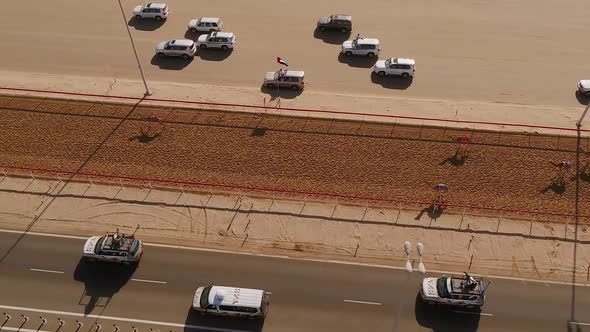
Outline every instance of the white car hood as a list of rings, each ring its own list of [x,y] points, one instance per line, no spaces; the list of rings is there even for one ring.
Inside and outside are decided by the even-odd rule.
[[[324,17],[320,17],[318,21],[318,24],[326,24],[330,21],[330,17],[326,16],[322,16]]]
[[[386,68],[385,63],[387,61],[383,60],[378,60],[375,64],[375,68],[378,69],[384,69]]]
[[[197,26],[198,20],[199,19],[193,19],[190,21],[188,26],[192,28],[195,28]]]
[[[425,278],[422,283],[422,288],[423,294],[427,297],[435,298],[439,298],[440,297],[437,291],[436,282],[437,282],[437,278]]]
[[[579,82],[579,86],[585,89],[590,89],[590,80],[580,80]]]
[[[203,43],[207,41],[208,37],[208,35],[201,35],[199,36],[197,41],[201,43]]]
[[[142,7],[143,6],[139,5],[135,7],[133,11],[135,15],[136,14],[137,14],[141,12],[142,11]]]
[[[352,47],[353,41],[345,41],[344,43],[343,41],[342,48],[345,49],[351,49]]]
[[[164,50],[166,43],[165,41],[158,43],[156,47],[156,50],[159,51]]]
[[[84,248],[84,254],[95,254],[95,250],[94,252],[97,243],[100,238],[100,236],[92,236],[94,237],[90,237],[85,243]]]

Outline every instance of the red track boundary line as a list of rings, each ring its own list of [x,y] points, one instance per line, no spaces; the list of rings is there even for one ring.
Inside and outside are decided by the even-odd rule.
[[[120,180],[124,180],[146,182],[153,182],[165,184],[196,186],[221,189],[244,190],[260,192],[287,194],[305,195],[323,197],[349,199],[359,201],[386,202],[390,203],[413,204],[430,206],[433,203],[421,201],[386,198],[381,197],[361,196],[320,192],[303,191],[297,190],[267,188],[259,187],[236,185],[189,181],[155,178],[147,178],[131,176],[69,171],[50,169],[0,165],[0,168],[24,171],[36,172],[50,174],[59,174],[75,176],[82,176]],[[488,211],[503,212],[520,214],[539,215],[567,217],[575,217],[574,214],[529,210],[525,210],[506,208],[497,208],[459,204],[451,204],[445,203],[444,206],[449,207],[470,209]],[[590,215],[580,215],[579,218],[590,218]]]
[[[576,128],[559,127],[549,126],[495,122],[444,119],[440,118],[422,117],[396,115],[376,114],[360,112],[354,112],[331,110],[308,109],[298,108],[279,108],[283,111],[301,112],[360,116],[379,118],[414,120],[434,122],[466,124],[489,125],[522,128],[547,129],[553,130],[576,131]],[[167,99],[143,97],[137,97],[114,95],[109,95],[48,90],[18,88],[4,87],[0,87],[0,90],[9,91],[29,92],[86,97],[104,98],[108,99],[131,100],[137,101],[141,100],[157,102],[174,103],[214,106],[235,107],[254,109],[263,109],[267,110],[272,107],[257,105],[209,102],[205,102],[186,100]],[[590,129],[581,129],[580,132],[590,132]]]

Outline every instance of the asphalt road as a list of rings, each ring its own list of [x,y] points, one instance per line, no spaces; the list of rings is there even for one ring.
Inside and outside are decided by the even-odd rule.
[[[10,306],[168,322],[206,327],[250,331],[499,331],[566,331],[566,322],[570,314],[571,286],[493,279],[486,304],[481,314],[440,310],[416,304],[419,275],[396,270],[284,259],[155,247],[148,246],[141,264],[135,271],[108,265],[79,263],[83,240],[26,235],[21,238],[18,234],[0,233],[0,307]],[[272,293],[269,317],[264,321],[214,319],[191,314],[189,310],[193,292],[197,286],[211,283],[264,289]],[[590,323],[590,288],[577,286],[577,320]],[[32,317],[36,313],[23,310],[24,314]],[[91,297],[98,299],[93,304]]]
[[[235,86],[260,87],[265,71],[277,70],[276,56],[284,57],[292,69],[306,70],[306,89],[338,93],[442,99],[478,100],[539,105],[579,106],[575,93],[577,80],[590,78],[590,70],[587,65],[588,43],[584,42],[590,9],[576,0],[560,0],[558,6],[553,0],[433,1],[369,0],[365,1],[265,0],[223,0],[204,2],[188,0],[167,0],[172,12],[166,23],[136,22],[130,19],[133,7],[142,1],[121,0],[128,21],[123,20],[118,1],[88,1],[62,0],[40,4],[38,0],[21,0],[3,2],[4,17],[0,21],[0,40],[3,50],[0,54],[0,70],[140,79],[125,25],[130,26],[148,80]],[[220,16],[224,21],[224,30],[236,33],[238,46],[234,53],[202,52],[192,61],[173,59],[162,61],[154,57],[155,46],[159,41],[182,38],[197,38],[186,31],[189,20],[202,16]],[[374,77],[370,74],[374,60],[342,58],[339,54],[343,41],[358,34],[381,39],[382,57],[411,57],[417,60],[416,77],[412,82]],[[352,13],[354,24],[353,36],[316,33],[317,17],[335,12]],[[231,102],[231,96],[217,96],[223,101]]]

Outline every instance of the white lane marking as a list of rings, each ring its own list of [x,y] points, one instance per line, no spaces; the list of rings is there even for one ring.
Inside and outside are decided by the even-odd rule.
[[[382,305],[382,303],[375,302],[361,301],[353,300],[349,300],[345,299],[344,302],[355,303],[360,304],[377,305]]]
[[[590,326],[590,323],[579,322],[573,321],[571,322],[569,322],[569,324],[574,325],[586,326]]]
[[[139,282],[153,283],[160,284],[167,284],[167,282],[163,281],[152,280],[142,279],[137,279],[133,278],[130,280],[134,281]]]
[[[145,320],[121,317],[87,314],[63,311],[59,311],[15,306],[0,305],[1,310],[2,309],[32,312],[50,314],[87,318],[116,321],[147,324],[191,329],[211,331],[228,332],[248,332],[250,331],[243,330],[220,328],[204,326],[175,323],[159,321]],[[24,329],[20,329],[20,331],[24,331]],[[37,330],[29,330],[33,332]]]
[[[455,313],[466,314],[472,315],[489,316],[495,316],[492,314],[488,313],[476,312],[464,311],[458,310],[454,310]]]
[[[151,243],[143,243],[147,246],[195,251],[220,253],[238,255],[286,259],[302,261],[307,261],[325,263],[356,266],[397,270],[405,270],[405,267],[401,267],[385,265],[354,262],[306,258],[298,258],[281,255],[273,255],[245,252],[206,248],[182,246]],[[504,280],[523,281],[539,283],[572,286],[572,282],[566,282],[526,278],[491,275],[485,277],[496,279]],[[88,237],[66,235],[37,232],[25,232],[29,235],[60,238],[87,240]],[[448,271],[440,270],[426,270],[430,273],[445,274],[462,274],[463,272]],[[23,234],[23,231],[0,229],[0,233],[6,233]],[[576,283],[576,287],[590,287],[590,283]],[[472,275],[477,276],[477,274]]]
[[[27,329],[28,328],[18,328],[8,327],[4,326],[3,328],[2,326],[2,330],[11,331],[29,332],[51,332],[51,331]]]
[[[61,274],[65,273],[62,271],[50,270],[42,269],[38,269],[32,268],[29,270],[37,272],[53,273],[57,274]]]

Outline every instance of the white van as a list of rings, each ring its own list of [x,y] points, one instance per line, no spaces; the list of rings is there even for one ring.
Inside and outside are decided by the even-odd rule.
[[[205,314],[224,316],[243,317],[255,317],[262,318],[266,317],[269,303],[267,293],[262,290],[211,285],[206,287],[199,287],[196,291],[193,300],[192,308],[196,311]]]

